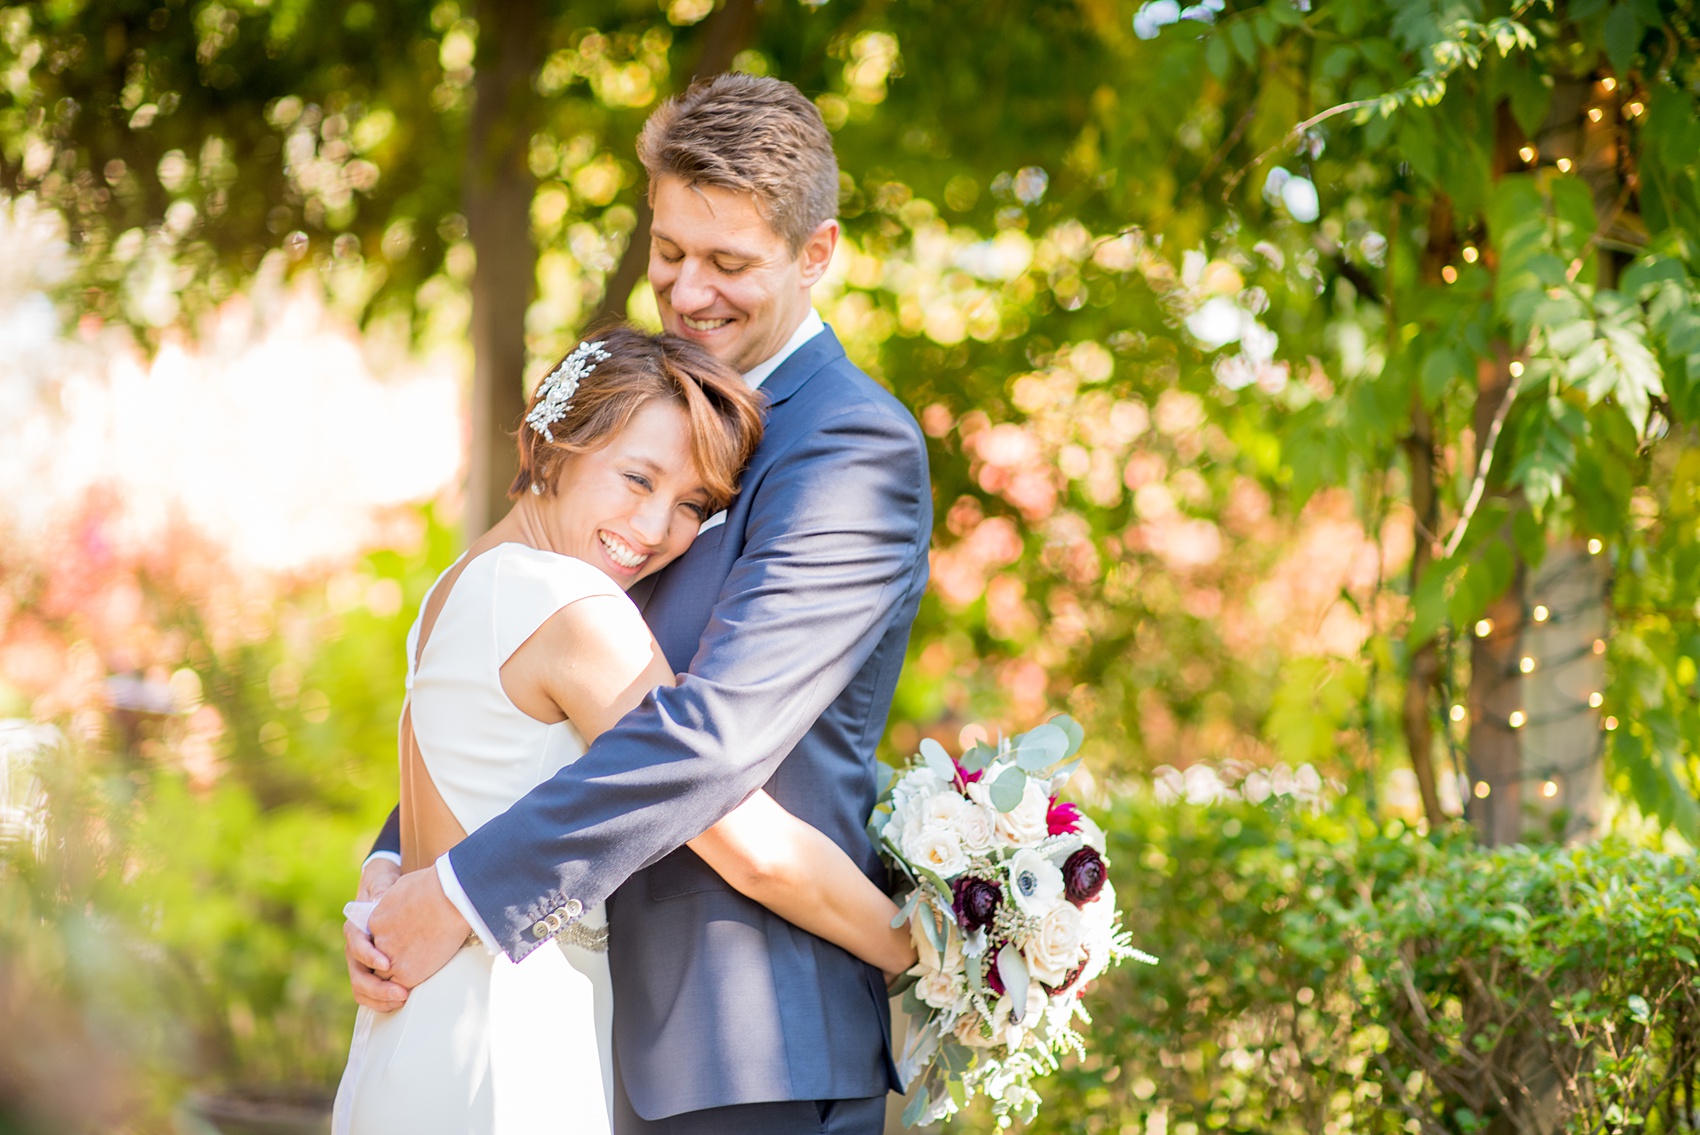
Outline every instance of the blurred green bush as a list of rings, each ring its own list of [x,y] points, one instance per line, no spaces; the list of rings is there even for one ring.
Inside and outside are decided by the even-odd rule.
[[[341,954],[341,905],[353,895],[359,863],[395,797],[395,723],[404,691],[404,639],[413,611],[457,542],[426,510],[425,538],[410,553],[378,552],[336,578],[302,581],[264,609],[245,609],[246,631],[233,636],[169,585],[149,580],[149,598],[184,637],[183,659],[198,677],[192,702],[167,715],[114,711],[110,728],[42,755],[32,769],[47,803],[44,839],[0,841],[0,994],[14,973],[34,997],[0,1005],[0,1131],[168,1130],[186,1089],[284,1085],[329,1091],[341,1072],[354,1014]],[[64,1085],[79,1082],[77,1065],[98,1058],[124,1089],[80,1105]],[[67,1040],[48,1061],[22,1059],[43,1034],[90,1039],[81,1049]],[[185,753],[205,720],[214,721],[207,760]]]
[[[1107,818],[1115,883],[1136,943],[1162,957],[1159,967],[1123,967],[1087,996],[1096,1018],[1090,1055],[1057,1075],[1033,1132],[1423,1132],[1526,1132],[1689,1129],[1694,1123],[1695,1040],[1700,1017],[1694,984],[1700,915],[1700,876],[1691,860],[1617,839],[1581,847],[1478,848],[1463,831],[1425,839],[1398,821],[1380,827],[1352,800],[1336,800],[1324,811],[1287,803],[1160,804],[1136,797],[1116,804]]]

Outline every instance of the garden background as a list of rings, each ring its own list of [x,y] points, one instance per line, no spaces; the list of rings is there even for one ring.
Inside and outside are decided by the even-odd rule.
[[[366,846],[392,801],[404,630],[429,581],[500,508],[523,390],[600,315],[653,319],[635,130],[661,97],[727,67],[785,77],[815,99],[837,141],[845,239],[817,303],[856,361],[911,406],[929,438],[938,519],[931,579],[882,753],[898,764],[928,735],[952,750],[1068,712],[1087,728],[1082,797],[1106,824],[1128,928],[1162,965],[1124,968],[1091,992],[1092,1047],[1053,1077],[1036,1131],[1670,1131],[1693,1128],[1700,811],[1700,311],[1700,14],[1691,0],[1075,0],[661,0],[148,0],[48,0],[0,6],[0,1080],[0,1131],[207,1131],[223,1101],[268,1084],[308,1097],[335,1084],[352,1019],[338,928]]]

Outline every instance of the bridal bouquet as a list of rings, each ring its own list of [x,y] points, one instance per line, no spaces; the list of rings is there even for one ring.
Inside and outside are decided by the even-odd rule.
[[[1001,1126],[1034,1116],[1041,1099],[1032,1086],[1034,1076],[1054,1070],[1064,1052],[1085,1052],[1074,1020],[1090,1021],[1079,999],[1086,985],[1110,966],[1131,957],[1153,964],[1157,960],[1133,948],[1119,921],[1113,888],[1108,881],[1103,832],[1073,804],[1060,801],[1057,794],[1077,766],[1082,729],[1061,715],[1023,735],[975,746],[954,761],[936,741],[923,740],[916,760],[892,778],[870,827],[890,864],[911,884],[893,926],[909,921],[921,960],[900,985],[911,1020],[899,1071],[907,1084],[922,1083],[902,1118],[912,1127],[949,1116],[980,1091],[987,1095]]]

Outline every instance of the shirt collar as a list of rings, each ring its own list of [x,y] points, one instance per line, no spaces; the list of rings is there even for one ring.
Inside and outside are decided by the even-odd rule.
[[[747,371],[743,376],[751,389],[758,389],[788,358],[825,328],[824,323],[816,310],[811,306],[805,318],[784,346],[771,357]]]

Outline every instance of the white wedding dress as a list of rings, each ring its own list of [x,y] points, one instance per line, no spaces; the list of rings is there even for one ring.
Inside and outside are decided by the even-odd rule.
[[[401,1009],[384,1015],[361,1007],[332,1123],[335,1135],[530,1135],[550,1131],[598,1135],[611,1131],[612,1065],[612,994],[606,953],[555,939],[516,964],[474,942],[413,991]],[[471,559],[453,585],[420,652],[418,618],[408,638],[408,700],[414,734],[431,782],[464,831],[471,833],[584,752],[585,742],[570,721],[546,725],[515,708],[501,686],[500,668],[558,610],[588,595],[625,595],[607,576],[583,561],[506,542]],[[604,907],[587,910],[577,926],[590,930],[607,927]]]

